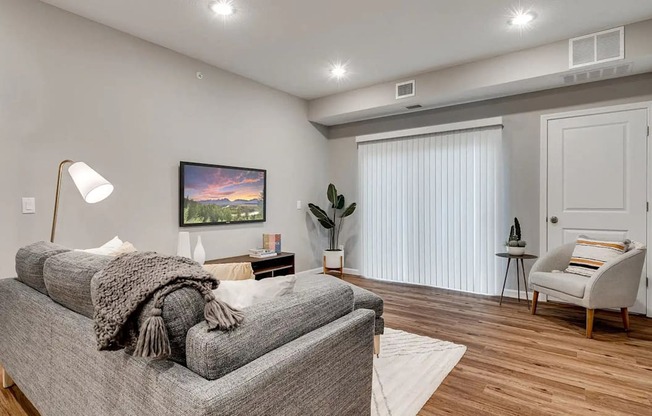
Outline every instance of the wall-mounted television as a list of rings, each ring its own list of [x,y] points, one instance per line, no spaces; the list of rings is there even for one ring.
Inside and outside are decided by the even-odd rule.
[[[260,169],[215,165],[187,162],[180,162],[180,196],[179,223],[181,227],[261,222],[266,221],[266,170]]]

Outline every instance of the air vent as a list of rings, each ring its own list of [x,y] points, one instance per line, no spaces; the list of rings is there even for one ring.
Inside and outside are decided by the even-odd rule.
[[[418,104],[414,104],[416,105],[412,105],[406,106],[406,109],[410,110],[422,108],[422,105]]]
[[[563,77],[565,84],[573,84],[606,79],[625,76],[631,73],[632,65],[630,62],[629,64],[625,64],[596,69],[570,74]]]
[[[396,84],[396,100],[401,99],[416,96],[415,85],[415,80],[405,82],[399,83]]]
[[[569,40],[569,68],[576,68],[594,64],[624,59],[625,55],[624,46],[624,27],[617,28],[591,34],[575,38]]]

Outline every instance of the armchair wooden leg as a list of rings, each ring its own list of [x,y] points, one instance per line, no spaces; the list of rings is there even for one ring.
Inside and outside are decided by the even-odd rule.
[[[628,308],[621,308],[621,313],[624,326],[625,330],[628,331],[630,330],[630,321],[629,319]]]
[[[595,310],[593,309],[587,309],[586,312],[586,338],[592,338],[593,323],[594,319],[594,314]]]
[[[531,310],[531,314],[534,315],[536,314],[536,310],[538,301],[539,292],[537,291],[533,291],[532,303]]]
[[[374,338],[374,354],[377,356],[379,356],[380,350],[380,335],[375,335]]]
[[[6,389],[7,388],[9,388],[14,385],[13,379],[12,379],[2,366],[0,368],[2,375],[2,387]]]

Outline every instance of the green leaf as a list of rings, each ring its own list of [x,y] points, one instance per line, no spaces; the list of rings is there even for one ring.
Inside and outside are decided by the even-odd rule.
[[[318,220],[322,220],[322,219],[326,220],[330,220],[327,213],[324,210],[317,206],[309,202],[308,206],[311,212]]]
[[[345,197],[342,195],[338,195],[335,206],[336,209],[343,209],[345,205]]]
[[[331,219],[320,219],[322,218],[318,219],[319,223],[326,229],[331,229],[335,227],[335,225]]]
[[[352,204],[348,206],[344,212],[342,213],[340,217],[343,218],[347,217],[353,214],[356,209],[357,205],[356,203],[352,203]]]
[[[327,196],[330,203],[334,206],[335,206],[337,199],[338,195],[336,187],[331,183],[328,187],[327,192]]]

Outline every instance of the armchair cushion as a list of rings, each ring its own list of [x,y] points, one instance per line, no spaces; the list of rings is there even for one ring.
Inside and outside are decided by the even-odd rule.
[[[589,278],[575,274],[558,272],[535,272],[530,275],[530,284],[535,287],[538,286],[567,294],[568,295],[579,298],[583,298]]]
[[[583,237],[579,237],[577,241],[571,257],[569,267],[565,270],[566,272],[589,277],[593,276],[599,268],[603,266],[606,262],[617,258],[625,252],[627,245],[625,242],[596,240]]]

